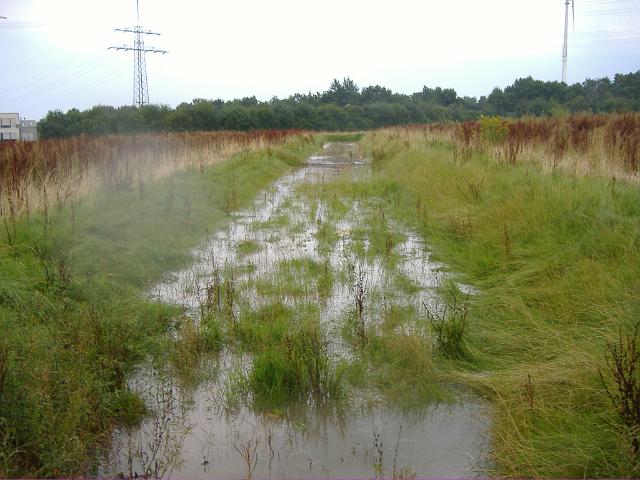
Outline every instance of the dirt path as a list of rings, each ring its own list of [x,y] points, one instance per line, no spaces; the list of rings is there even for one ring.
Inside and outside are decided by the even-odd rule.
[[[160,369],[144,368],[131,381],[132,388],[140,392],[155,412],[139,429],[118,431],[104,473],[147,474],[158,477],[235,478],[252,475],[257,478],[311,477],[422,476],[462,477],[476,475],[487,459],[486,431],[488,423],[486,409],[479,401],[458,393],[447,403],[434,396],[408,408],[384,394],[385,389],[371,384],[351,386],[342,399],[256,407],[255,396],[247,385],[254,356],[235,342],[226,341],[219,355],[202,360],[197,379],[189,381]],[[363,362],[357,336],[389,327],[395,335],[422,335],[424,310],[437,304],[434,288],[443,280],[442,266],[430,260],[428,251],[418,236],[383,218],[387,234],[379,237],[368,200],[347,201],[324,191],[323,184],[334,179],[367,175],[370,167],[355,144],[327,144],[306,166],[279,180],[249,209],[235,213],[229,227],[218,232],[194,254],[194,263],[190,269],[172,274],[151,293],[162,301],[180,304],[196,318],[206,309],[224,311],[231,322],[242,322],[276,303],[304,315],[317,317],[331,362],[348,373],[355,363],[366,369],[381,368]],[[390,326],[378,325],[383,317],[388,324],[390,318],[412,318]]]

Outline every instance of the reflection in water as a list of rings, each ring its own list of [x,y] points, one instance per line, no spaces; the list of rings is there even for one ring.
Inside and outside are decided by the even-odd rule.
[[[481,401],[461,395],[454,403],[433,403],[408,412],[380,400],[374,389],[355,391],[349,398],[324,404],[294,404],[257,412],[253,406],[245,375],[251,365],[251,357],[227,348],[202,368],[216,371],[194,389],[153,368],[143,368],[131,381],[131,387],[142,394],[152,414],[138,429],[116,431],[110,458],[105,461],[102,473],[165,478],[172,474],[192,478],[277,478],[371,476],[473,476],[487,461],[487,412]],[[153,290],[153,295],[163,301],[177,303],[196,315],[206,298],[213,277],[231,269],[238,296],[231,307],[237,316],[242,309],[251,309],[273,300],[258,291],[257,278],[277,282],[281,262],[309,258],[336,272],[346,272],[344,281],[336,281],[326,298],[310,287],[305,295],[283,298],[289,305],[312,301],[320,306],[320,320],[334,357],[348,360],[357,354],[343,341],[341,331],[345,316],[354,306],[353,275],[366,282],[368,322],[376,322],[376,314],[389,303],[426,308],[436,301],[434,289],[444,276],[442,265],[432,262],[423,242],[412,232],[395,225],[402,239],[392,247],[397,259],[391,267],[381,259],[357,256],[354,235],[363,221],[364,207],[355,200],[345,215],[336,220],[322,200],[318,205],[295,191],[299,185],[322,182],[339,173],[358,176],[368,173],[368,162],[361,157],[355,144],[327,144],[321,153],[310,158],[306,166],[275,183],[251,208],[235,213],[229,227],[218,232],[194,253],[195,261],[191,268],[176,273]],[[318,241],[319,228],[333,220],[338,237],[329,250]],[[399,275],[412,284],[412,288],[398,289]],[[239,244],[255,244],[258,248],[240,253]]]

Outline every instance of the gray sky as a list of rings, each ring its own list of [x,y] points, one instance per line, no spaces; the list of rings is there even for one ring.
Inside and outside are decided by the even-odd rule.
[[[163,35],[147,38],[147,45],[169,50],[169,55],[148,54],[147,67],[151,102],[172,105],[195,98],[234,98],[255,95],[261,100],[326,89],[333,78],[351,77],[359,86],[378,84],[406,94],[421,90],[423,85],[455,88],[460,95],[488,95],[494,86],[504,87],[520,77],[532,76],[543,80],[560,80],[561,52],[564,23],[564,0],[536,0],[516,2],[512,0],[398,0],[392,1],[362,0],[236,0],[232,1],[162,0],[140,0],[141,25]],[[107,51],[107,47],[132,42],[131,35],[112,30],[135,25],[135,0],[0,0],[0,37],[0,111],[19,112],[23,117],[39,119],[52,109],[87,108],[96,104],[123,105],[132,103],[133,52]],[[568,83],[640,70],[640,0],[576,0],[575,30],[570,26]]]

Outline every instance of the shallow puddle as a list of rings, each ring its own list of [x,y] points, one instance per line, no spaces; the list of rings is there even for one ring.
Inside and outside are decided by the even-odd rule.
[[[355,388],[342,400],[255,409],[242,379],[251,367],[252,355],[227,346],[216,357],[206,359],[199,369],[203,378],[191,386],[153,368],[142,368],[130,382],[132,389],[140,392],[153,413],[139,429],[115,431],[112,450],[104,464],[102,474],[146,475],[154,477],[222,478],[419,477],[463,477],[480,475],[487,460],[487,409],[480,401],[459,392],[451,402],[425,401],[409,409],[385,400],[375,388]],[[171,274],[150,293],[160,301],[180,304],[196,318],[206,303],[210,309],[212,285],[226,284],[233,292],[233,301],[227,306],[233,319],[277,300],[288,306],[314,305],[333,360],[349,362],[358,352],[344,337],[344,323],[360,300],[360,314],[367,326],[376,329],[383,310],[409,307],[417,319],[423,310],[437,308],[436,288],[445,277],[443,266],[430,260],[428,249],[416,234],[381,218],[394,233],[385,243],[386,255],[374,255],[364,218],[371,213],[371,206],[356,200],[340,204],[339,214],[330,204],[339,200],[323,193],[322,184],[336,177],[368,175],[370,166],[355,144],[331,143],[309,159],[307,165],[278,181],[247,209],[235,213],[228,227],[218,232],[194,253],[194,263],[189,269]],[[411,330],[416,322],[400,323],[395,329]],[[317,187],[314,194],[304,193],[309,183]]]

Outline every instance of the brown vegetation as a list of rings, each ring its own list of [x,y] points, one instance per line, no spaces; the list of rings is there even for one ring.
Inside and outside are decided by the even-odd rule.
[[[494,117],[484,117],[480,120],[456,123],[406,126],[402,128],[424,135],[427,140],[441,140],[453,142],[456,158],[466,161],[473,152],[483,152],[512,164],[530,162],[541,164],[545,170],[552,171],[558,168],[568,169],[579,175],[594,175],[636,182],[640,181],[640,113],[593,115],[586,114],[544,118],[527,117],[511,120]]]
[[[269,130],[249,132],[219,132],[176,134],[115,135],[99,137],[86,136],[64,139],[49,139],[36,142],[0,142],[0,217],[16,220],[33,212],[45,210],[52,205],[60,206],[101,188],[130,189],[143,189],[146,182],[167,176],[172,172],[185,168],[204,168],[243,150],[282,143],[289,138],[304,133],[296,130]]]

